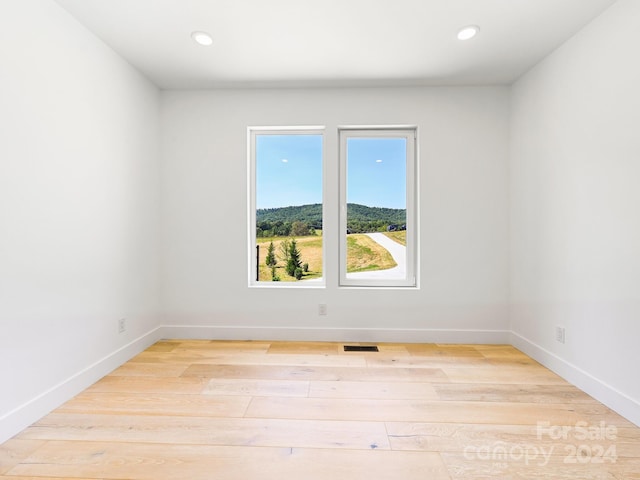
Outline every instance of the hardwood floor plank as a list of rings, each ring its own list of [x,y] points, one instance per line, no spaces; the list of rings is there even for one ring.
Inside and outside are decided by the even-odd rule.
[[[261,379],[284,380],[346,381],[403,382],[428,382],[432,381],[447,382],[448,378],[441,368],[428,368],[416,369],[392,368],[330,367],[293,366],[245,365],[228,365],[194,364],[186,369],[182,376],[193,376],[209,378]]]
[[[598,403],[593,398],[571,385],[546,385],[512,384],[503,385],[495,384],[472,384],[446,383],[444,384],[432,384],[438,399],[446,401],[471,401],[494,402],[513,402],[559,404],[564,403],[570,404],[577,403]]]
[[[0,475],[0,480],[68,480],[70,477],[64,477],[42,476],[13,476],[15,475],[8,476]],[[113,480],[107,478],[101,477],[97,477],[87,478],[89,477],[81,478],[75,478],[74,476],[74,480]]]
[[[491,361],[483,357],[456,357],[452,355],[435,355],[431,356],[423,355],[399,355],[395,354],[381,355],[372,355],[366,357],[367,365],[370,368],[426,368],[461,367],[476,368],[482,365],[489,367],[491,366]]]
[[[618,457],[640,457],[640,428],[615,428],[611,435],[599,435],[593,434],[593,438],[585,438],[585,428],[594,428],[604,432],[599,423],[587,425],[572,425],[576,428],[565,429],[562,436],[559,429],[552,431],[545,425],[491,425],[448,423],[428,423],[390,422],[386,424],[391,446],[393,450],[410,450],[461,453],[466,451],[487,452],[492,448],[504,448],[508,451],[526,448],[556,455],[565,455],[569,445],[579,446],[585,444],[602,446],[606,452],[613,445]]]
[[[332,355],[336,355],[340,353],[342,346],[340,343],[328,342],[272,342],[268,350],[268,354],[311,354]]]
[[[284,396],[307,397],[309,393],[309,382],[300,380],[270,380],[248,379],[226,379],[209,379],[201,393],[205,395],[229,395],[252,396]],[[195,377],[185,377],[188,378],[197,378]]]
[[[479,344],[475,345],[471,345],[478,351],[481,352],[483,356],[490,357],[525,357],[529,358],[526,354],[514,347],[510,345],[502,344]]]
[[[187,354],[190,355],[200,355],[204,356],[227,353],[231,353],[239,355],[244,354],[264,354],[268,352],[272,342],[257,342],[223,341],[199,340],[195,341],[182,341],[173,352],[179,355]]]
[[[509,365],[516,366],[523,365],[540,366],[540,364],[523,353],[511,346],[505,345],[463,345],[415,344],[407,347],[412,356],[416,356],[429,357],[433,360],[438,359],[443,363],[447,363],[451,364],[455,363],[459,366],[464,366],[464,363],[457,363],[456,360],[465,359],[465,364],[475,366],[485,363],[491,365]],[[470,363],[466,360],[471,359],[482,359],[483,362],[474,362]]]
[[[265,353],[269,348],[272,342],[268,341],[256,340],[206,340],[183,339],[179,340],[175,340],[179,343],[180,348],[193,349],[198,349],[209,348],[221,350],[234,351],[239,353],[252,352],[260,352]]]
[[[164,377],[144,377],[112,376],[107,376],[88,388],[85,392],[90,393],[158,393],[181,394],[196,394],[201,393],[208,383],[205,379],[194,377],[182,377],[170,378]]]
[[[536,425],[538,421],[546,421],[553,425],[574,425],[579,421],[595,422],[601,420],[606,420],[615,425],[628,426],[627,422],[602,405],[556,405],[486,402],[445,402],[418,400],[381,400],[359,399],[303,398],[254,397],[246,411],[246,417],[263,418],[274,418],[379,421],[403,421],[430,422],[522,425]]]
[[[471,358],[480,359],[484,358],[483,354],[474,346],[470,345],[457,345],[435,344],[410,344],[406,346],[406,348],[410,355],[424,357],[452,357],[457,359],[466,358]]]
[[[159,341],[149,347],[146,351],[170,352],[172,351],[180,345],[179,341],[163,340],[165,341]]]
[[[523,365],[519,366],[507,365],[488,365],[487,364],[469,367],[462,367],[451,365],[442,367],[443,371],[451,382],[469,384],[478,383],[501,384],[521,384],[546,385],[570,385],[558,375],[543,367],[538,365]]]
[[[116,442],[137,443],[160,443],[223,446],[266,446],[312,448],[341,448],[367,450],[373,448],[390,449],[385,424],[377,422],[328,421],[273,419],[228,418],[134,415],[109,415],[52,413],[20,434],[20,438],[28,441],[43,440]]]
[[[230,480],[300,478],[307,480],[329,480],[365,477],[370,480],[425,480],[449,480],[450,476],[439,455],[421,452],[398,452],[375,449],[362,450],[253,447],[141,444],[102,442],[49,442],[25,461],[11,470],[10,475],[52,475],[71,478],[98,478],[107,470],[111,479],[163,480],[168,479],[208,480],[215,478]]]
[[[165,378],[181,376],[189,366],[188,364],[179,364],[175,365],[171,364],[147,363],[137,362],[128,362],[111,372],[109,376],[153,377],[161,377]]]
[[[202,350],[186,350],[182,352],[144,352],[131,359],[130,362],[155,363],[202,364],[227,365],[264,365],[287,366],[322,366],[345,367],[366,367],[366,360],[363,356],[308,354],[271,354],[267,355],[255,353],[246,353],[236,354],[231,351],[225,352]]]
[[[75,413],[118,414],[160,415],[172,415],[226,417],[242,417],[252,397],[230,396],[151,394],[96,393],[84,392],[60,407],[56,412]]]
[[[356,399],[360,398],[371,399],[412,399],[435,400],[439,398],[431,383],[409,382],[395,382],[331,381],[310,381],[309,397],[328,398],[351,398]]]
[[[5,473],[18,464],[39,448],[43,446],[45,442],[38,440],[13,438],[1,445],[0,446],[0,475]]]
[[[496,356],[494,357],[485,357],[485,359],[487,364],[502,367],[520,367],[524,366],[539,367],[545,368],[541,364],[534,360],[528,357],[522,357]]]

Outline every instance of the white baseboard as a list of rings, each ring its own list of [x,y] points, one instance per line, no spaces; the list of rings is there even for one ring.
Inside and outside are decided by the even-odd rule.
[[[166,325],[161,327],[162,338],[214,339],[225,340],[321,341],[348,342],[390,342],[413,343],[501,344],[508,343],[510,331],[504,330],[455,330],[433,329],[381,329],[333,328],[277,327],[175,325]]]
[[[155,328],[87,367],[70,377],[25,403],[19,406],[0,417],[0,445],[23,430],[109,373],[123,364],[131,358],[144,350],[161,338],[160,328]]]
[[[511,331],[510,344],[517,348],[569,382],[593,397],[639,427],[640,425],[640,403],[585,371],[520,335]]]

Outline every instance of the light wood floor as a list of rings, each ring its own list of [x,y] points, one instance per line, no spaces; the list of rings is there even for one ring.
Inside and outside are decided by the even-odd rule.
[[[616,480],[640,479],[640,429],[510,346],[407,344],[379,344],[380,353],[344,352],[339,343],[235,342],[166,340],[156,344],[0,447],[0,479],[42,478],[180,480],[324,479],[341,480],[542,479]]]

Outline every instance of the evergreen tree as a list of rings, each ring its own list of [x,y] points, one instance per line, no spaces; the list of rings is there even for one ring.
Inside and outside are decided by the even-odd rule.
[[[274,266],[278,263],[277,262],[275,254],[275,247],[273,243],[274,242],[270,242],[268,249],[266,258],[265,262],[267,266],[272,267],[276,267]]]
[[[297,247],[297,243],[295,239],[291,239],[289,244],[289,248],[287,264],[286,269],[288,275],[293,277],[296,276],[296,269],[301,269],[301,256],[300,252]]]

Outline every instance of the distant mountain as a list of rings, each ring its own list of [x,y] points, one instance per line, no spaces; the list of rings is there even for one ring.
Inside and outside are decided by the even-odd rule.
[[[356,204],[347,204],[347,217],[349,222],[383,222],[387,224],[406,224],[406,209],[395,209],[379,207],[372,207]]]
[[[292,223],[295,221],[300,221],[316,228],[321,228],[322,224],[322,204],[309,204],[300,206],[290,206],[277,208],[263,209],[258,209],[256,217],[258,225],[262,222],[275,223],[275,222]]]
[[[402,225],[406,223],[406,210],[377,207],[372,207],[356,204],[347,204],[348,228],[355,233],[383,230],[386,226],[391,224]],[[272,224],[277,222],[290,223],[296,221],[303,222],[317,229],[322,229],[322,204],[310,204],[309,205],[295,206],[257,210],[257,224],[266,223]]]

